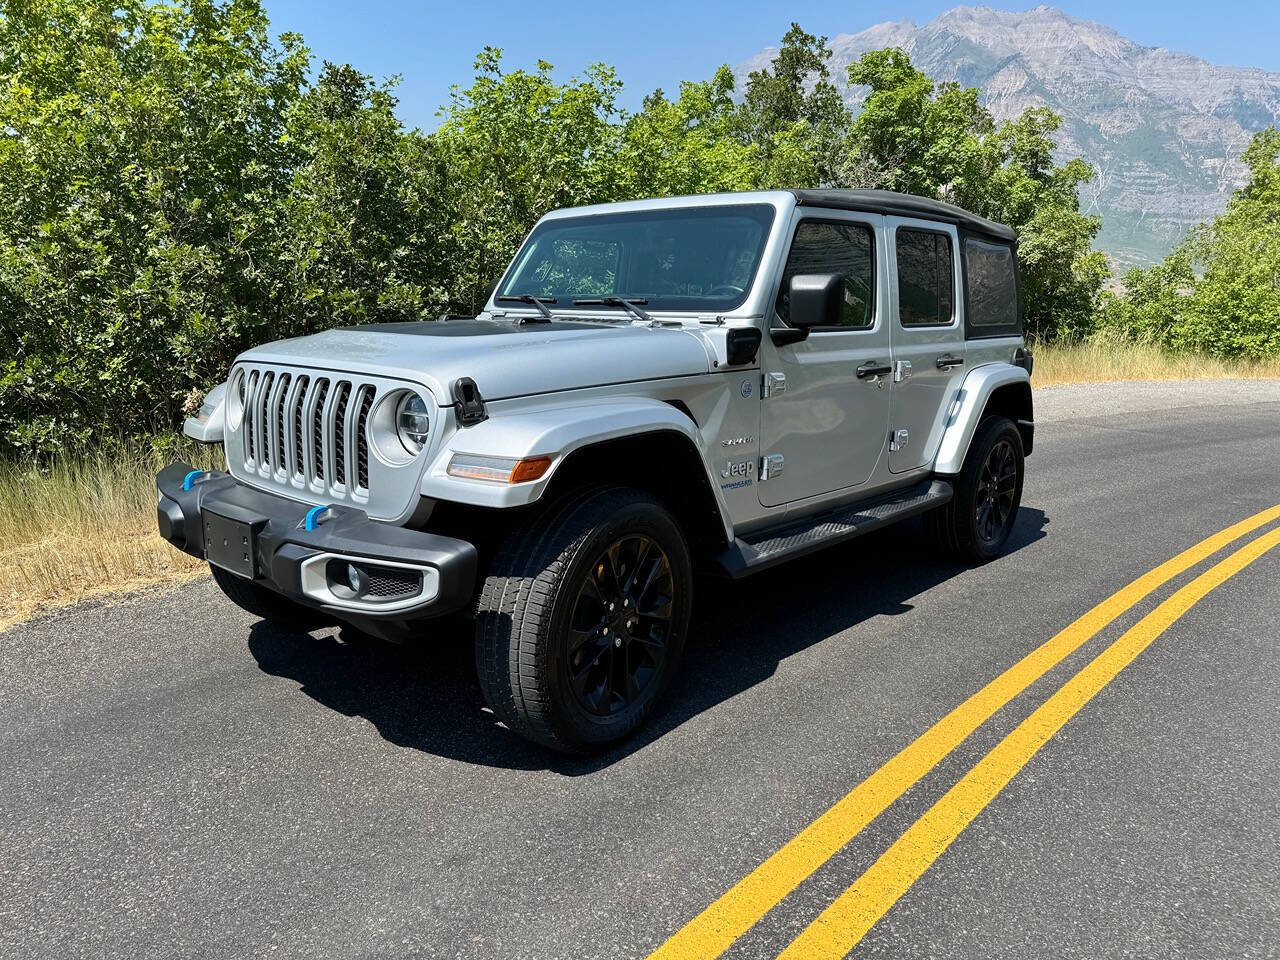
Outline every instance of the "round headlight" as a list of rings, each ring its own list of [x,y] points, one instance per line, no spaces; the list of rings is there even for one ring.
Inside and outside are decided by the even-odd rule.
[[[410,454],[415,455],[421,452],[427,440],[429,428],[428,408],[424,400],[415,393],[408,393],[398,402],[396,413],[396,425],[397,435],[401,443]]]

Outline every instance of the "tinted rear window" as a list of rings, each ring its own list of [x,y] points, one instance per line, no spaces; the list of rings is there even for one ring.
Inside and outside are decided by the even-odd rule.
[[[993,328],[1018,329],[1019,315],[1016,262],[1011,246],[968,238],[965,242],[965,268],[968,297],[967,304],[967,323],[982,333],[989,333]]]

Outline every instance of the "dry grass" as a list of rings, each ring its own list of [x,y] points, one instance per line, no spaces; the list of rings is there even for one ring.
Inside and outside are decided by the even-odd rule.
[[[11,575],[0,593],[0,630],[42,611],[97,595],[193,579],[207,569],[204,564],[173,548],[158,536],[155,515],[154,473],[179,455],[121,445],[88,458],[58,461],[46,466],[0,465],[0,560]],[[199,448],[178,451],[184,458],[208,467],[212,451]]]
[[[1280,378],[1280,360],[1262,361],[1231,361],[1190,353],[1172,354],[1154,345],[1115,340],[1093,339],[1070,344],[1036,345],[1033,384],[1038,387],[1084,382],[1244,378]]]

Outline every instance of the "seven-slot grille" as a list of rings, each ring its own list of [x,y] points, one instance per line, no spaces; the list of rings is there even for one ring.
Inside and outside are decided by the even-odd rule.
[[[302,484],[334,494],[367,495],[369,478],[368,420],[378,392],[374,384],[338,375],[297,373],[255,366],[242,368],[234,383],[244,412],[241,430],[245,468],[283,484]]]

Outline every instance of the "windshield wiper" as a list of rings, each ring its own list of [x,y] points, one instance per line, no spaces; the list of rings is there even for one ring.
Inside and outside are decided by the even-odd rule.
[[[633,316],[645,323],[655,323],[655,319],[638,305],[648,303],[647,298],[625,298],[613,296],[598,298],[587,298],[575,299],[571,302],[576,306],[586,306],[595,305],[620,306]]]
[[[494,298],[496,302],[516,302],[528,304],[534,306],[541,315],[541,322],[551,322],[555,319],[546,304],[555,304],[558,300],[553,297],[540,297],[530,294],[520,295],[501,295]],[[521,318],[519,322],[530,322],[534,318]]]

